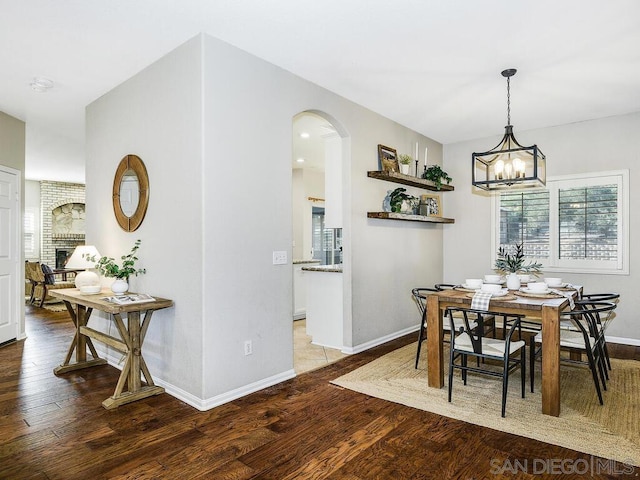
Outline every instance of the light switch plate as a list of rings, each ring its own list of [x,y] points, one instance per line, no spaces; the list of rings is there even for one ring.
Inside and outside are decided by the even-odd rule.
[[[285,251],[274,251],[273,254],[273,263],[274,265],[278,265],[287,264],[287,252]]]

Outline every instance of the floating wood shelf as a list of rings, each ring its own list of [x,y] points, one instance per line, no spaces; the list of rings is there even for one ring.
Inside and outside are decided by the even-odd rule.
[[[367,174],[368,177],[391,182],[425,189],[438,192],[453,191],[455,187],[445,184],[442,185],[441,189],[437,189],[436,185],[432,181],[416,177],[395,172],[373,171],[368,171]]]
[[[456,223],[454,219],[442,217],[431,216],[415,215],[391,212],[367,212],[367,217],[380,219],[393,220],[407,221],[429,223],[438,223],[451,224]]]

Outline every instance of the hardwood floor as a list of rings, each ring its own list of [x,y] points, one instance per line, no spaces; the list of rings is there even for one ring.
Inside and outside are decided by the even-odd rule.
[[[532,471],[532,462],[562,459],[566,468],[578,459],[591,458],[578,452],[457,421],[332,386],[329,381],[378,357],[415,340],[414,334],[351,357],[203,413],[166,394],[139,401],[108,412],[100,403],[112,393],[119,372],[109,365],[71,372],[57,378],[51,371],[64,357],[73,333],[67,312],[55,313],[28,307],[27,340],[0,348],[0,479],[234,479],[312,479],[354,480],[377,479],[422,479],[539,478]],[[623,349],[623,356],[640,359],[638,349]],[[614,475],[601,474],[590,478],[618,478]],[[529,474],[518,467],[529,461]],[[573,478],[554,474],[547,478]],[[628,477],[638,477],[639,469]]]

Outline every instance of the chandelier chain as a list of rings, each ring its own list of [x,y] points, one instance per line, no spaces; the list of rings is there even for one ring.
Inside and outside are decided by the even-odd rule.
[[[507,77],[507,115],[508,125],[511,125],[510,114],[510,77]]]

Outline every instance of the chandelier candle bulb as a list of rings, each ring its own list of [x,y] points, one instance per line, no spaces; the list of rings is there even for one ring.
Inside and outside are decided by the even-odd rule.
[[[499,180],[503,179],[504,167],[504,161],[502,160],[498,160],[495,165],[495,178]]]

